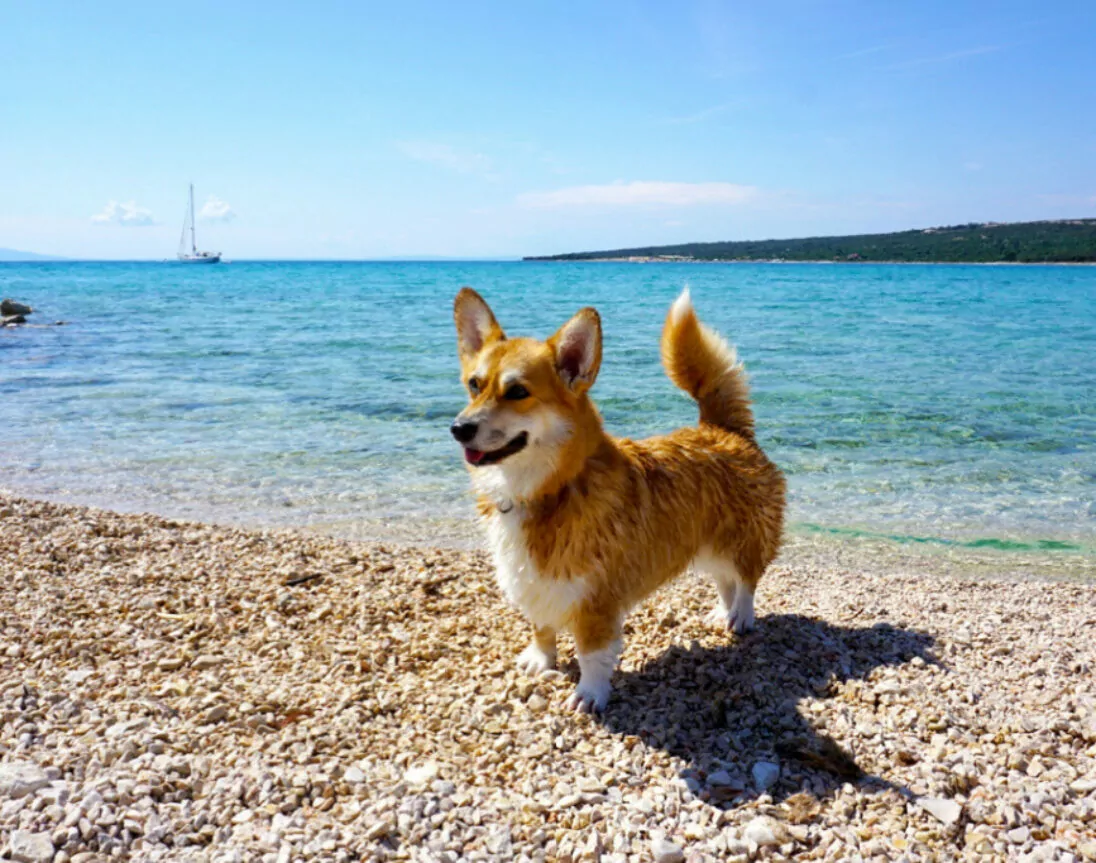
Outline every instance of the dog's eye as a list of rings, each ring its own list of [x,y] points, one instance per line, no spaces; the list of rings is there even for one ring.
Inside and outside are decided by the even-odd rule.
[[[470,391],[474,394],[479,394],[481,386],[478,378],[473,377],[468,380],[467,385]]]
[[[522,400],[529,397],[531,395],[526,388],[519,384],[513,384],[504,392],[504,398],[507,400]]]

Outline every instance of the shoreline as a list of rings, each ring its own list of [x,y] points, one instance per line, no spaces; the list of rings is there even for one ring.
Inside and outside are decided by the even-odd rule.
[[[390,859],[417,850],[436,859],[586,859],[640,863],[670,842],[689,860],[787,858],[905,857],[912,860],[980,853],[1007,860],[1031,854],[1096,856],[1091,836],[1096,793],[1096,586],[863,571],[801,558],[776,564],[759,586],[757,633],[738,640],[701,622],[715,592],[689,575],[631,614],[610,708],[600,720],[572,715],[562,709],[576,670],[566,639],[561,672],[532,680],[516,672],[512,659],[528,637],[527,625],[502,602],[483,553],[340,540],[296,530],[247,530],[35,501],[0,493],[0,557],[6,577],[0,617],[0,827],[13,841],[46,843],[73,863],[115,853],[147,860],[192,859]],[[18,763],[23,779],[3,784]]]
[[[1000,580],[1096,584],[1096,547],[1081,540],[1049,540],[1037,538],[957,537],[898,534],[853,524],[834,527],[810,522],[788,522],[779,562],[792,566],[804,561],[813,565],[902,574],[918,573],[924,577],[943,575]],[[220,528],[253,531],[286,530],[349,542],[384,543],[403,550],[426,549],[473,553],[484,549],[484,539],[470,500],[466,511],[453,510],[430,518],[409,519],[406,514],[364,515],[357,518],[288,517],[278,510],[247,509],[243,518],[239,506],[182,505],[164,500],[135,500],[97,497],[84,494],[52,494],[0,485],[0,500],[6,496],[65,506],[87,507],[124,515],[158,517]]]

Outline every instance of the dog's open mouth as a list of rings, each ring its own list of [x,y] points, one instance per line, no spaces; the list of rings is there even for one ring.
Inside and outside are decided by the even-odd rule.
[[[522,432],[501,448],[488,452],[468,448],[464,450],[466,461],[473,466],[484,466],[498,463],[510,456],[524,449],[527,443],[528,437],[527,432]]]

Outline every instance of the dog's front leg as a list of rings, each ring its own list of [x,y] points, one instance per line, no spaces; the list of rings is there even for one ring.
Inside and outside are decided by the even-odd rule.
[[[553,668],[556,661],[556,631],[550,627],[535,627],[533,640],[525,650],[518,656],[517,663],[520,669],[531,675],[539,675]]]
[[[580,679],[576,690],[568,700],[567,707],[580,712],[600,712],[605,708],[611,693],[611,679],[622,649],[620,617],[614,614],[584,613],[575,618],[573,630],[580,673]]]

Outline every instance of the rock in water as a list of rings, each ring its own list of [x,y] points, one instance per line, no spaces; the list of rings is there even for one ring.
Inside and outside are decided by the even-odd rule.
[[[6,326],[26,323],[26,317],[22,314],[16,314],[14,315],[0,317],[0,326]]]
[[[0,317],[4,317],[20,315],[28,315],[32,313],[33,309],[26,305],[10,299],[5,299],[0,302]]]
[[[22,761],[0,763],[0,800],[7,799],[18,799],[33,793],[49,784],[50,780],[46,773],[35,763]]]
[[[50,863],[55,852],[49,833],[33,833],[26,831],[16,830],[11,834],[10,847],[11,860],[21,863]]]

